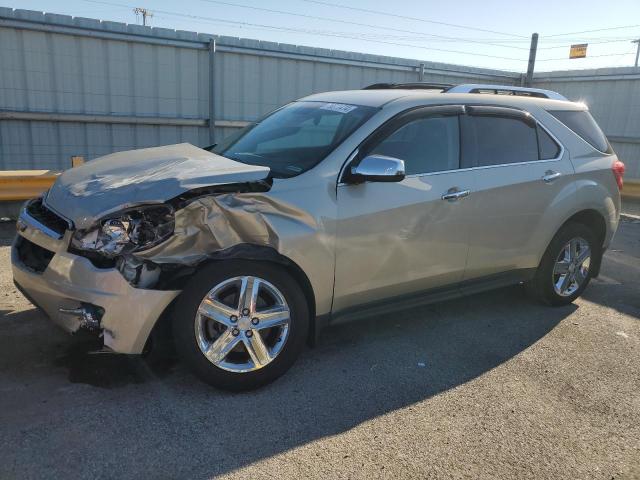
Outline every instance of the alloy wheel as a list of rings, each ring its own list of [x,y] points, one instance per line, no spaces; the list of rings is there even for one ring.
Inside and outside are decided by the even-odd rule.
[[[552,279],[554,287],[554,291],[560,296],[567,297],[572,295],[584,284],[588,277],[591,257],[591,250],[587,241],[579,236],[570,240],[561,250],[555,262],[552,274]]]
[[[195,335],[200,350],[211,363],[224,370],[241,373],[260,369],[271,363],[282,350],[288,336],[291,316],[289,307],[282,293],[272,284],[261,278],[253,276],[241,276],[225,280],[211,289],[200,303],[195,320]]]

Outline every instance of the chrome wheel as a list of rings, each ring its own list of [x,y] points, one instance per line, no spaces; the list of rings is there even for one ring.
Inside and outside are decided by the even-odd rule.
[[[570,240],[562,249],[554,265],[552,276],[555,291],[559,296],[568,297],[575,293],[584,283],[588,277],[591,257],[591,250],[587,241],[579,236]]]
[[[220,283],[210,290],[200,303],[195,320],[195,333],[198,346],[207,359],[219,368],[234,372],[247,372],[260,369],[272,362],[282,350],[288,336],[290,323],[290,311],[284,296],[275,286],[263,279],[251,276],[233,277]]]

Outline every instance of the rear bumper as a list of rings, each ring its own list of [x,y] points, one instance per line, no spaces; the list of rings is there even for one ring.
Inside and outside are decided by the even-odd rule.
[[[15,241],[12,247],[11,257],[14,280],[20,290],[54,322],[69,332],[74,332],[81,328],[82,321],[79,317],[61,312],[77,309],[86,304],[101,307],[104,311],[99,325],[104,335],[104,344],[116,352],[132,354],[142,353],[148,337],[157,320],[166,308],[180,292],[139,289],[132,287],[116,269],[98,269],[86,258],[69,253],[61,246],[67,244],[69,232],[58,242],[50,242],[38,232],[33,232],[30,226],[19,234],[42,247],[50,249],[54,254],[46,268],[40,273],[29,268],[20,260]]]

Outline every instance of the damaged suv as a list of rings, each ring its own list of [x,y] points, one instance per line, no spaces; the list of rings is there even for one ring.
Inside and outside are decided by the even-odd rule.
[[[43,197],[27,202],[19,218],[12,256],[14,280],[24,295],[70,333],[84,328],[99,332],[107,349],[137,355],[150,349],[164,331],[174,342],[179,354],[203,380],[223,389],[251,389],[274,380],[291,366],[306,342],[312,342],[327,323],[377,314],[397,316],[400,309],[521,282],[533,295],[550,305],[563,305],[576,299],[599,270],[602,257],[618,226],[623,167],[584,105],[567,101],[556,92],[512,87],[379,84],[365,90],[316,94],[286,105],[207,150],[184,144],[113,153],[64,172]]]

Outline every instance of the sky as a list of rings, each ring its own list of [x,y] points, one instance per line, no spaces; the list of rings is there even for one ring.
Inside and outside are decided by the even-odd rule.
[[[461,0],[450,2],[427,0],[394,0],[390,2],[359,0],[26,0],[2,0],[1,6],[130,23],[141,23],[141,18],[133,13],[133,7],[144,7],[154,14],[148,21],[151,26],[358,52],[521,72],[526,71],[531,34],[537,31],[539,38],[536,72],[622,66],[633,66],[637,46],[630,40],[640,38],[640,0],[529,1]],[[569,45],[588,42],[587,59],[569,59]]]

